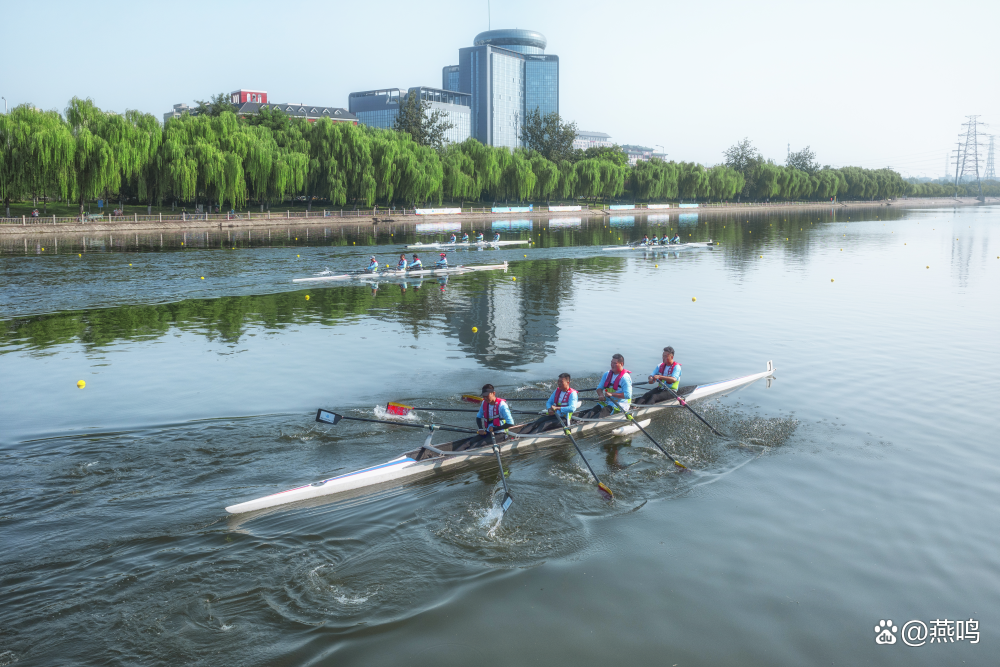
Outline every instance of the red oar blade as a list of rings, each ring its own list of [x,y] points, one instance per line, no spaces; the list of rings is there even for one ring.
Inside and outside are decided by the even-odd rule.
[[[462,400],[466,402],[475,403],[482,403],[483,399],[482,396],[475,395],[469,394],[462,394]]]
[[[401,403],[393,402],[389,402],[386,407],[386,412],[391,415],[403,416],[407,415],[415,409],[413,406],[409,406]]]
[[[599,490],[604,498],[607,500],[613,499],[613,493],[609,487],[602,482],[599,482],[598,485]]]

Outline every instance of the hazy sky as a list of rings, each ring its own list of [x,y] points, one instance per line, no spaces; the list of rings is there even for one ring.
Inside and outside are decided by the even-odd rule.
[[[770,158],[783,163],[788,142],[794,150],[810,144],[822,163],[871,167],[892,166],[906,175],[942,175],[966,114],[979,114],[1000,136],[1000,97],[995,64],[1000,2],[843,1],[839,2],[734,2],[715,0],[691,2],[492,0],[492,28],[533,28],[548,37],[547,52],[561,57],[560,112],[582,129],[608,132],[616,142],[664,146],[671,159],[717,164],[725,147],[747,136]],[[347,106],[348,92],[389,86],[441,85],[441,67],[457,63],[457,51],[488,27],[487,3],[466,0],[349,2],[221,0],[155,2],[16,2],[4,1],[0,93],[10,105],[26,102],[62,110],[72,96],[91,97],[101,107],[122,111],[131,107],[162,116],[172,105],[242,88],[267,90],[271,101]]]

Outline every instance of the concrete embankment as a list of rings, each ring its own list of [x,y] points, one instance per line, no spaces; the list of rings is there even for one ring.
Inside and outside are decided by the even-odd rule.
[[[753,214],[780,211],[799,211],[836,208],[866,208],[891,206],[897,208],[953,207],[1000,203],[1000,198],[988,198],[983,202],[970,198],[950,198],[924,199],[920,198],[883,201],[821,202],[757,204],[713,204],[690,208],[649,209],[645,208],[615,210],[585,209],[578,211],[558,211],[538,210],[527,212],[464,212],[460,214],[434,215],[418,215],[408,212],[404,215],[386,210],[349,212],[326,215],[315,212],[305,216],[275,214],[269,217],[264,215],[214,216],[210,219],[158,219],[154,216],[146,216],[142,219],[86,222],[40,222],[48,218],[24,219],[21,224],[0,224],[0,234],[9,235],[49,233],[57,234],[103,232],[156,231],[174,231],[216,229],[269,228],[310,225],[327,226],[394,223],[445,222],[475,222],[510,219],[537,219],[631,215],[654,215],[695,213],[709,215],[744,213]]]

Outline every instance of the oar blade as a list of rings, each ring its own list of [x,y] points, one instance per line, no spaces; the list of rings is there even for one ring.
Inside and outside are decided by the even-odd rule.
[[[410,414],[415,408],[411,406],[396,402],[388,402],[386,408],[387,414],[399,416],[404,416]]]
[[[610,500],[614,498],[614,494],[608,486],[602,482],[598,482],[598,488],[601,494],[606,500]]]
[[[343,419],[342,415],[321,409],[318,409],[315,420],[318,422],[327,423],[332,425],[336,425]]]
[[[505,492],[504,498],[501,503],[501,509],[504,514],[509,509],[513,502],[513,498],[510,494]]]
[[[483,399],[482,396],[469,394],[463,394],[461,398],[462,401],[473,403],[482,403]]]

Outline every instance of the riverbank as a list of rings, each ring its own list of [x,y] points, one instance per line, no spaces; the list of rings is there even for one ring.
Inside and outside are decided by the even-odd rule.
[[[610,210],[585,208],[578,211],[552,211],[542,208],[532,211],[495,212],[485,209],[445,215],[417,215],[410,209],[392,212],[385,209],[346,211],[280,212],[201,215],[196,217],[174,218],[160,216],[138,216],[83,223],[64,218],[22,218],[21,223],[0,224],[0,235],[150,231],[171,231],[276,227],[310,225],[338,226],[342,225],[444,222],[474,222],[486,220],[560,218],[590,216],[698,214],[711,215],[786,210],[808,210],[838,208],[868,208],[889,206],[898,208],[961,207],[1000,203],[1000,198],[988,198],[983,202],[970,198],[914,198],[883,201],[748,203],[705,204],[690,208],[680,208],[674,205],[666,209],[635,208]]]

